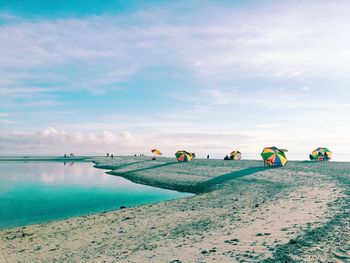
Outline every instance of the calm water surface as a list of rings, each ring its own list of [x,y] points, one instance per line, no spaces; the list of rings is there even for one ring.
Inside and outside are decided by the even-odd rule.
[[[133,183],[123,178],[105,174],[103,170],[95,169],[91,163],[79,163],[67,164],[55,162],[12,162],[0,162],[0,227],[12,227],[44,222],[76,216],[116,209],[120,208],[120,206],[134,206],[142,204],[153,203],[192,195]]]

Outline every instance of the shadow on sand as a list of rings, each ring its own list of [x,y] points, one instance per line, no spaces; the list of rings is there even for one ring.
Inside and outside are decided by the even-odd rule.
[[[132,170],[125,172],[122,174],[133,173],[143,171],[151,170],[154,169],[163,167],[175,164],[178,164],[178,162],[169,162],[161,164],[160,164],[148,167]]]
[[[129,166],[136,164],[148,162],[151,162],[151,160],[141,160],[143,161],[139,161],[128,163],[123,164],[119,165],[102,164],[98,164],[94,165],[95,168],[102,169],[108,169],[115,170]]]
[[[244,169],[236,171],[231,172],[226,174],[215,177],[204,182],[198,184],[194,186],[196,194],[197,193],[206,192],[211,190],[217,186],[231,180],[250,175],[266,170],[266,168],[264,167],[249,167]]]
[[[215,177],[203,182],[186,185],[182,184],[177,184],[172,182],[160,181],[156,181],[151,178],[134,177],[135,174],[142,171],[147,171],[172,165],[176,165],[180,163],[175,161],[176,162],[168,162],[161,164],[156,164],[152,166],[148,167],[131,170],[123,172],[119,172],[117,169],[122,167],[120,166],[116,167],[111,171],[106,172],[112,175],[121,176],[134,182],[152,186],[175,190],[180,192],[201,193],[212,191],[214,189],[218,186],[227,182],[228,181],[242,177],[254,174],[264,170],[269,169],[262,167],[249,167],[241,170],[235,171]],[[124,167],[130,165],[137,163],[136,162],[122,165]],[[147,162],[146,160],[141,162]]]

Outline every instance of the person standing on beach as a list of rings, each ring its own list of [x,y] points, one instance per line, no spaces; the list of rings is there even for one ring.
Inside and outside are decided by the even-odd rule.
[[[207,158],[208,160],[210,157],[208,153]]]
[[[328,161],[329,159],[328,153],[326,152],[325,151],[324,157],[324,161]]]

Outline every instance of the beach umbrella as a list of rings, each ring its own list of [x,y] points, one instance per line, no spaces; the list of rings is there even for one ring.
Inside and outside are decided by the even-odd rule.
[[[264,148],[261,154],[262,159],[263,157],[264,162],[270,165],[271,166],[276,167],[285,166],[288,161],[285,155],[284,151],[281,150],[274,146],[272,147],[268,147]]]
[[[312,157],[313,155],[314,160],[321,161],[327,161],[331,159],[332,157],[332,153],[328,148],[324,147],[320,147],[311,152]]]
[[[188,161],[192,160],[193,157],[192,154],[186,151],[180,150],[181,151],[177,151],[175,154],[176,157],[179,162],[188,162]]]
[[[235,160],[241,160],[241,152],[239,151],[232,151],[230,154],[230,159]]]
[[[163,154],[159,151],[161,150],[155,149],[153,149],[150,151],[156,155],[161,155]]]

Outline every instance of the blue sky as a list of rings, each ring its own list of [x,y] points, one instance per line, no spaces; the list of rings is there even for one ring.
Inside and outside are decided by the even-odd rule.
[[[148,153],[150,148],[158,147],[167,155],[184,148],[204,157],[207,153],[220,158],[233,149],[240,149],[246,158],[259,158],[262,147],[275,145],[282,148],[288,148],[290,159],[305,159],[310,151],[319,146],[326,146],[334,151],[336,160],[350,160],[348,135],[350,131],[349,116],[350,37],[348,37],[350,4],[346,1],[239,1],[101,1],[0,1],[0,154],[60,154],[66,152],[81,154],[103,154],[108,151],[117,154]]]

